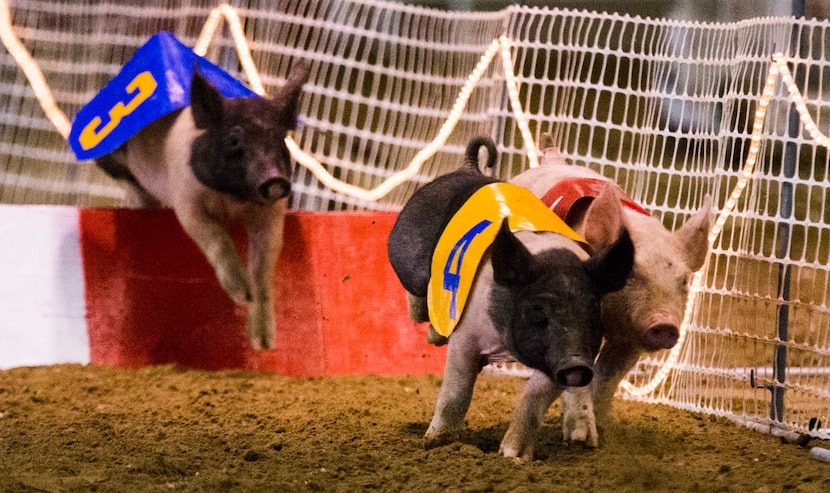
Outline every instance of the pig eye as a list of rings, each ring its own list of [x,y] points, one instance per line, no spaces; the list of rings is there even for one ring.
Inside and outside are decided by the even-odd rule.
[[[548,323],[548,318],[546,313],[544,309],[539,305],[532,305],[526,312],[526,320],[527,324],[533,328],[539,329],[543,329],[547,327]]]
[[[690,287],[691,287],[692,277],[690,274],[685,274],[687,275],[682,276],[679,281],[680,283],[680,287],[683,292],[687,292]]]
[[[242,152],[243,140],[243,132],[242,128],[238,126],[234,126],[229,129],[224,141],[224,151],[226,156],[230,156]]]

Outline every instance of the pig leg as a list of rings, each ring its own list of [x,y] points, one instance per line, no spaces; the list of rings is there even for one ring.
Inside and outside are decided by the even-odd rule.
[[[427,298],[414,295],[407,292],[407,297],[409,313],[410,318],[417,323],[429,322],[429,315]],[[428,329],[427,338],[428,343],[438,346],[442,346],[448,344],[448,338],[436,332],[431,324]]]
[[[417,323],[428,322],[429,320],[429,315],[427,298],[414,295],[410,293],[407,293],[408,310],[410,318]]]
[[[438,347],[448,344],[448,338],[438,333],[432,325],[430,324],[428,328],[427,337],[427,342]]]
[[[248,225],[248,277],[251,289],[251,301],[248,305],[246,327],[247,335],[254,349],[271,349],[275,347],[275,322],[273,293],[275,268],[283,243],[284,221],[287,199],[281,199],[261,214],[256,214]]]
[[[602,424],[609,418],[614,394],[620,382],[636,364],[641,354],[637,347],[624,343],[620,344],[613,341],[606,341],[599,355],[595,368],[595,375],[592,385],[593,401],[598,421]]]
[[[462,338],[460,333],[456,333],[449,341],[446,367],[441,388],[437,400],[435,413],[428,429],[424,437],[424,447],[429,449],[450,443],[456,440],[464,424],[464,419],[471,401],[475,382],[478,374],[482,368],[481,358],[478,350],[474,348],[473,342]]]
[[[586,387],[569,389],[563,393],[563,437],[565,441],[584,443],[588,447],[594,448],[598,447],[598,435],[591,390],[590,386]]]
[[[583,443],[587,446],[594,448],[598,446],[597,422],[604,424],[609,419],[613,396],[618,385],[627,373],[636,363],[639,358],[639,351],[627,344],[616,344],[607,340],[601,351],[595,367],[595,373],[594,378],[590,386],[566,391],[563,395],[563,436],[566,441]]]
[[[234,302],[240,305],[245,305],[252,299],[246,276],[244,265],[237,252],[231,238],[220,223],[197,207],[184,207],[174,207],[175,214],[186,232],[194,241],[206,257],[209,263],[214,269],[220,284]]]
[[[500,446],[500,453],[506,457],[511,457],[532,460],[537,433],[543,422],[546,412],[564,389],[541,372],[534,370],[524,389],[518,406],[514,412],[512,420]]]

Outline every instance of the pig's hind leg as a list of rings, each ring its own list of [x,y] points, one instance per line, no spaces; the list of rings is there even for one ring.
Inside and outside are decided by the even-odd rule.
[[[417,323],[429,322],[429,314],[427,298],[417,296],[411,293],[407,293],[407,299],[410,318]],[[448,338],[440,334],[430,324],[427,334],[427,342],[436,346],[442,346],[448,344]]]
[[[503,456],[532,460],[538,431],[544,420],[546,412],[563,391],[562,386],[554,382],[540,371],[534,370],[524,389],[518,406],[514,412],[510,425],[501,443],[500,452]]]
[[[428,322],[429,320],[428,302],[426,297],[417,296],[411,293],[407,293],[407,299],[409,315],[412,320],[418,323]]]

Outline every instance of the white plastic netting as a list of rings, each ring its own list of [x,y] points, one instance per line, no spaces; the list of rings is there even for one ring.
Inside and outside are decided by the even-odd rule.
[[[514,7],[491,13],[452,13],[372,0],[264,1],[231,1],[266,93],[280,85],[293,58],[309,59],[313,70],[301,103],[302,128],[294,135],[299,151],[348,187],[338,192],[305,167],[298,165],[291,206],[309,210],[398,209],[419,185],[458,166],[466,142],[474,135],[490,135],[499,143],[500,159],[494,174],[507,180],[531,164],[537,136],[550,131],[563,153],[576,165],[591,167],[616,180],[635,199],[673,230],[697,209],[706,193],[713,194],[720,214],[712,251],[688,314],[685,335],[676,350],[644,358],[621,387],[622,396],[725,416],[766,431],[830,437],[830,336],[827,287],[830,267],[830,218],[826,133],[830,132],[830,22],[787,18],[762,18],[727,24],[695,23],[576,11]],[[11,2],[11,30],[32,55],[60,109],[71,118],[152,34],[167,29],[188,45],[195,45],[216,3],[208,0],[165,0],[142,7],[124,2],[28,0]],[[80,205],[124,205],[123,190],[88,163],[78,163],[45,113],[22,69],[6,50],[0,53],[0,201],[12,203],[58,203]],[[207,56],[248,83],[228,27],[220,27],[207,46]],[[374,191],[393,175],[409,170],[414,176],[375,198],[347,192]]]

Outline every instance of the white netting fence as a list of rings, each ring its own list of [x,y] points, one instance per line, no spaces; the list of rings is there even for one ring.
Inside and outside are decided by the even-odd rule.
[[[712,193],[722,215],[711,258],[702,271],[701,290],[690,309],[685,337],[676,350],[644,358],[623,384],[621,395],[726,416],[758,428],[830,439],[830,317],[827,287],[830,276],[830,219],[827,142],[821,137],[830,131],[830,22],[767,17],[730,24],[706,24],[572,11],[514,7],[491,13],[449,13],[372,0],[232,1],[266,93],[280,85],[293,58],[309,59],[313,70],[301,104],[302,127],[295,135],[297,146],[338,180],[363,190],[374,190],[394,174],[412,169],[414,176],[376,200],[332,190],[304,166],[298,166],[291,207],[312,210],[398,209],[418,185],[457,166],[467,140],[477,134],[492,135],[501,149],[496,175],[506,180],[528,167],[537,137],[547,130],[574,164],[591,167],[616,180],[636,200],[673,229],[695,211],[706,193]],[[10,2],[13,31],[39,66],[59,108],[71,118],[152,34],[167,29],[187,44],[195,46],[216,2],[205,0],[163,0],[144,7],[125,2],[28,0]],[[0,202],[124,206],[123,190],[88,163],[78,163],[44,112],[21,68],[8,52],[0,50]],[[229,29],[223,23],[207,47],[207,56],[248,83]],[[798,108],[813,118],[815,130],[793,112],[798,94],[805,98]],[[792,95],[776,66],[793,72]],[[519,83],[517,93],[511,94],[513,70]]]

